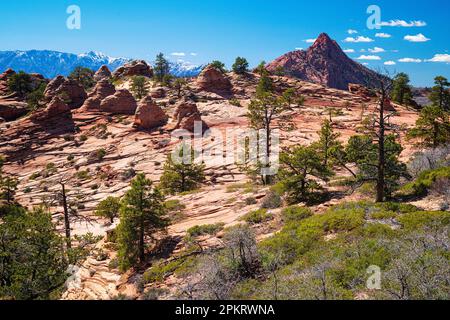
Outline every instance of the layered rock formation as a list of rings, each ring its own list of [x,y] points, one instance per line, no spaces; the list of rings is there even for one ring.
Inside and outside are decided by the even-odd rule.
[[[94,75],[94,79],[97,83],[98,82],[102,80],[108,80],[112,78],[112,74],[108,67],[105,65],[104,65],[99,68],[99,69]]]
[[[230,93],[231,89],[232,89],[232,85],[230,81],[225,74],[211,65],[209,65],[201,72],[197,79],[196,83],[197,87],[201,90],[217,93]]]
[[[28,112],[27,103],[18,101],[14,99],[8,99],[0,98],[0,117],[4,119],[6,121],[12,121],[27,114]]]
[[[44,110],[36,112],[29,117],[33,121],[45,121],[54,117],[67,113],[71,111],[71,109],[66,103],[62,101],[60,97],[56,96],[55,96]]]
[[[117,91],[114,95],[108,97],[103,100],[100,105],[100,110],[106,112],[113,114],[134,115],[136,111],[137,107],[137,103],[133,96],[127,89],[122,89]]]
[[[44,93],[46,100],[51,101],[54,97],[58,96],[68,102],[68,106],[72,109],[75,109],[81,107],[87,98],[87,94],[82,85],[75,80],[65,78],[62,76],[58,76],[49,83]]]
[[[118,78],[135,76],[139,76],[152,77],[153,75],[153,71],[151,67],[145,61],[141,60],[135,60],[131,62],[126,64],[121,67],[120,67],[113,73],[113,77]]]
[[[176,107],[174,115],[174,120],[176,123],[174,129],[181,129],[189,131],[194,132],[196,122],[197,123],[201,123],[203,132],[207,129],[207,125],[202,121],[201,114],[198,109],[196,104],[192,102],[188,101],[181,101]]]
[[[11,76],[15,74],[15,71],[11,69],[7,69],[4,73],[0,74],[0,95],[4,95],[8,93],[8,83],[7,85],[8,80]]]
[[[88,98],[84,103],[81,110],[96,110],[100,109],[101,102],[106,98],[115,94],[116,91],[114,86],[108,79],[103,79],[98,82],[94,88],[94,90],[89,94]]]
[[[150,130],[151,129],[157,128],[166,124],[168,120],[168,117],[162,109],[154,102],[150,96],[147,96],[140,101],[138,107],[136,111],[134,125],[137,128]]]
[[[326,34],[322,33],[311,47],[307,51],[299,50],[288,53],[278,58],[267,66],[267,70],[274,72],[281,70],[287,75],[307,81],[324,85],[329,87],[343,90],[347,90],[349,83],[368,85],[377,85],[383,77],[375,72],[352,60],[343,52],[339,45]]]

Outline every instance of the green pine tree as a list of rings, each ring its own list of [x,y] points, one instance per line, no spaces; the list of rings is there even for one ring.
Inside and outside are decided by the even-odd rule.
[[[449,113],[437,105],[430,105],[432,106],[427,106],[421,110],[419,118],[416,123],[416,125],[413,129],[409,131],[408,136],[411,138],[419,138],[425,146],[432,147],[436,147],[450,143],[450,130]]]
[[[408,105],[411,103],[412,99],[412,93],[411,88],[409,84],[410,80],[408,75],[404,73],[399,73],[394,77],[393,82],[393,86],[391,94],[392,100],[402,105]]]
[[[169,64],[168,60],[164,57],[163,53],[159,53],[156,58],[156,61],[154,67],[154,74],[155,80],[161,83],[163,83],[165,79],[169,73]]]
[[[120,211],[120,223],[117,229],[117,234],[119,249],[118,254],[119,266],[122,271],[126,271],[137,264],[145,261],[146,236],[150,236],[166,227],[167,222],[164,218],[165,212],[164,197],[158,188],[155,188],[152,181],[146,178],[144,174],[138,174],[131,184],[131,188],[125,195],[122,201]]]
[[[161,188],[170,194],[175,194],[181,192],[185,192],[195,190],[205,179],[204,172],[205,168],[204,164],[195,164],[194,157],[195,152],[192,148],[182,145],[177,151],[179,156],[178,159],[174,159],[173,155],[169,155],[166,163],[164,167],[164,171],[160,181]]]
[[[249,63],[248,62],[245,58],[241,57],[237,57],[232,67],[233,72],[240,75],[244,74],[248,72]]]

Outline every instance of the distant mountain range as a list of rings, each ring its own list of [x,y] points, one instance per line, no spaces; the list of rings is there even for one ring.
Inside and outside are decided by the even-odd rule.
[[[273,72],[280,71],[289,76],[295,77],[307,81],[317,83],[333,88],[347,90],[349,83],[365,85],[378,85],[380,80],[384,78],[374,71],[351,59],[346,55],[336,41],[332,40],[326,33],[322,33],[317,39],[313,45],[305,51],[301,50],[290,52],[276,59],[267,66],[268,70]]]
[[[107,65],[112,72],[119,67],[133,59],[125,58],[114,58],[101,53],[91,51],[83,54],[76,54],[45,50],[32,50],[28,51],[0,51],[0,73],[11,67],[14,71],[23,71],[29,73],[37,73],[41,74],[47,78],[53,78],[59,75],[68,76],[74,68],[78,66],[89,68],[96,71],[103,65]],[[203,67],[191,64],[187,62],[170,62],[170,71],[174,76],[185,77],[193,77],[199,74]]]

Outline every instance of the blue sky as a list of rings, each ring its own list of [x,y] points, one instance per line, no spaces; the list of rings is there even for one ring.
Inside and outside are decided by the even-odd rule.
[[[432,79],[437,75],[443,75],[450,79],[450,1],[445,0],[409,1],[359,1],[243,0],[113,0],[22,0],[18,1],[3,1],[0,5],[0,50],[15,50],[46,49],[66,52],[81,53],[93,50],[102,52],[111,56],[120,56],[152,60],[158,52],[163,52],[173,60],[182,59],[196,64],[205,63],[215,59],[221,60],[230,66],[236,56],[245,56],[253,66],[263,60],[269,61],[289,51],[310,46],[305,40],[315,38],[322,32],[326,32],[345,49],[354,49],[347,54],[372,68],[385,67],[394,72],[404,71],[409,74],[415,86],[432,85]],[[381,7],[381,21],[402,20],[408,24],[415,20],[414,27],[383,26],[381,30],[368,30],[366,23],[368,16],[366,10],[372,3]],[[81,9],[81,30],[70,30],[65,26],[68,15],[65,11],[69,5],[78,5]],[[374,40],[371,42],[344,42],[349,37],[362,41]],[[390,38],[375,37],[377,33],[390,34]],[[348,29],[359,32],[349,34]],[[392,65],[383,65],[390,60]]]

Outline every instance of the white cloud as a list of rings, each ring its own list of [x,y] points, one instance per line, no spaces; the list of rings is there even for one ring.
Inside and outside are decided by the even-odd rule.
[[[355,38],[353,37],[348,37],[343,41],[345,42],[354,43],[369,42],[373,42],[374,40],[368,37],[360,36],[359,36]]]
[[[386,33],[377,33],[376,32],[375,37],[382,38],[391,38],[392,36],[390,34]]]
[[[353,53],[356,51],[353,49],[346,49],[344,50],[343,51],[343,52],[348,53]]]
[[[170,54],[173,56],[185,56],[187,55],[183,52],[174,52]]]
[[[297,51],[300,51],[304,49],[302,47],[298,47],[294,49]]]
[[[199,54],[195,53],[190,53],[191,56],[197,56]]]
[[[384,62],[384,65],[396,65],[396,62],[394,61],[388,61]]]
[[[401,58],[403,59],[399,59],[398,61],[404,63],[419,63],[423,61],[421,59],[409,58]]]
[[[304,41],[304,42],[309,43],[313,43],[317,40],[315,39],[307,39],[305,40]]]
[[[426,37],[421,33],[420,33],[416,35],[408,35],[404,37],[405,38],[403,39],[411,42],[426,42],[432,40]]]
[[[380,26],[391,27],[423,27],[427,25],[427,23],[423,21],[414,21],[406,22],[405,20],[401,20],[397,19],[395,20],[391,20],[388,22],[382,22],[381,21]]]
[[[362,65],[367,66],[370,64],[366,62],[365,62],[363,63],[362,64]]]
[[[356,30],[350,29],[346,31],[349,32],[347,33],[351,35],[352,34],[356,34],[359,32]]]
[[[366,50],[364,49],[360,49],[360,52],[366,52]]]
[[[435,54],[433,58],[426,61],[433,62],[439,62],[450,63],[450,54]]]
[[[381,60],[381,57],[374,55],[361,55],[361,56],[356,59],[358,60]]]
[[[385,49],[379,47],[375,47],[372,49],[368,49],[369,52],[374,53],[380,53],[385,52]]]

